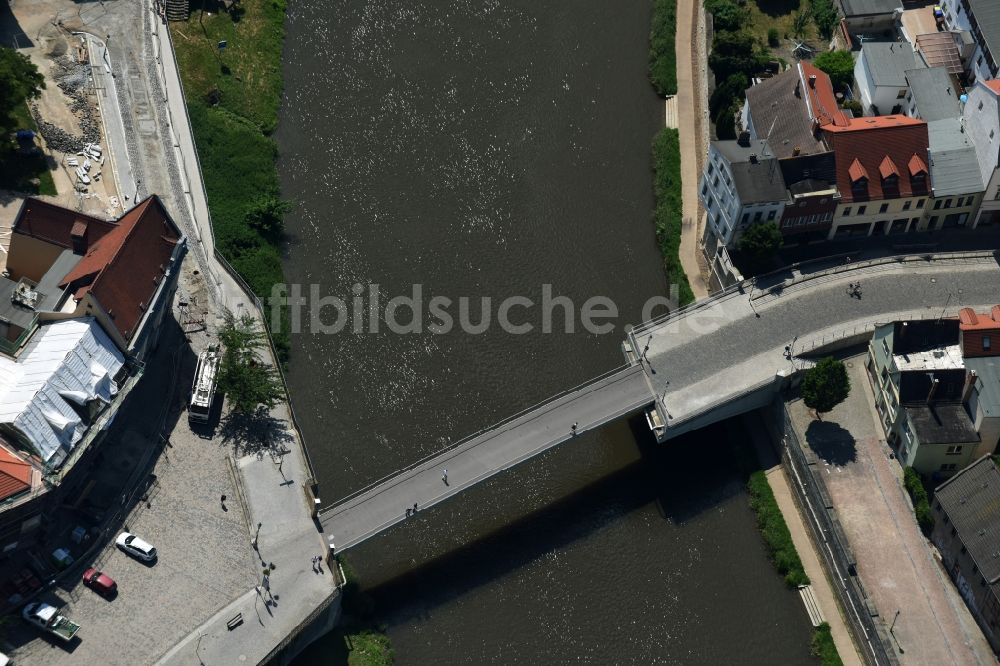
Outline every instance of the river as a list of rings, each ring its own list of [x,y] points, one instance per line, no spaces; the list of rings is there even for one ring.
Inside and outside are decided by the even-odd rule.
[[[369,305],[375,284],[384,301],[420,288],[424,297],[470,298],[475,321],[484,297],[492,298],[493,323],[483,333],[433,333],[425,323],[417,333],[391,333],[390,320],[409,321],[410,310],[354,312],[340,333],[319,333],[307,317],[295,335],[288,379],[326,504],[467,434],[622,363],[622,327],[640,321],[647,298],[667,292],[653,233],[650,142],[662,123],[662,107],[645,78],[650,2],[564,1],[321,2],[306,0],[290,5],[284,67],[286,96],[278,132],[283,193],[297,204],[287,219],[290,240],[284,269],[289,282],[350,303],[356,284]],[[620,422],[490,481],[352,552],[352,561],[373,592],[396,649],[398,663],[808,663],[808,623],[796,594],[787,591],[768,563],[737,470],[724,454],[742,440],[730,424],[693,435],[667,449],[640,445],[628,425]],[[579,310],[591,296],[609,297],[618,309],[612,332],[584,331]],[[540,305],[545,289],[572,301],[571,334],[559,308],[551,333],[544,332]],[[517,335],[496,324],[498,302],[516,295],[533,301],[511,310],[511,320],[534,329]],[[321,641],[298,660],[303,664],[322,664],[331,647]],[[323,322],[335,322],[335,306],[322,310]]]

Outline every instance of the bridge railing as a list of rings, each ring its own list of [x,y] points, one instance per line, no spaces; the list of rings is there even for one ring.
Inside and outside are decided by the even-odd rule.
[[[633,366],[624,364],[571,388],[560,392],[535,404],[461,439],[447,445],[402,468],[388,474],[321,509],[320,513],[326,512],[370,491],[389,480],[419,467],[437,457],[468,443],[484,434],[501,428],[526,415],[546,405],[608,378]]]
[[[710,296],[634,326],[632,330],[635,336],[639,336],[674,319],[692,314],[697,311],[714,305],[736,294],[741,294],[761,298],[779,293],[793,286],[809,282],[837,279],[845,273],[879,268],[888,270],[905,262],[975,262],[998,258],[995,250],[934,253],[907,253],[830,265],[830,258],[820,258],[794,264],[772,272],[746,279]],[[821,268],[825,264],[829,266]]]

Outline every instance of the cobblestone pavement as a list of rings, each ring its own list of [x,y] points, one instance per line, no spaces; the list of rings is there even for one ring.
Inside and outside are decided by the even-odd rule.
[[[151,482],[141,501],[110,529],[107,544],[88,562],[114,577],[120,594],[110,602],[83,586],[75,576],[49,593],[48,601],[62,608],[63,613],[82,625],[77,643],[66,646],[48,641],[32,628],[16,621],[7,637],[17,648],[12,655],[18,664],[150,664],[205,619],[253,586],[257,569],[243,511],[237,500],[226,449],[219,440],[204,439],[190,429],[179,400],[186,396],[195,357],[173,325],[175,339],[163,341],[155,360],[131,395],[108,438],[102,455],[110,474],[123,473],[128,461],[142,458],[142,452],[155,444],[157,428],[166,408],[169,443],[153,464]],[[156,547],[160,557],[150,567],[118,551],[112,543],[120,527],[138,534]],[[90,495],[100,495],[100,470],[94,474],[99,486]],[[220,502],[222,493],[230,498],[224,511]]]
[[[897,610],[901,611],[893,631],[900,649],[897,653],[902,664],[994,664],[998,661],[953,585],[939,565],[931,545],[921,534],[901,482],[902,472],[898,463],[888,457],[889,449],[881,438],[864,364],[864,354],[847,359],[852,388],[847,400],[817,422],[801,401],[789,403],[789,412],[798,435],[812,449],[826,469],[825,482],[857,562],[858,573],[886,628],[890,626]]]

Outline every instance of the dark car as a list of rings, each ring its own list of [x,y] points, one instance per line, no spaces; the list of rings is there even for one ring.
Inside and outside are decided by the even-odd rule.
[[[107,596],[113,596],[117,591],[117,584],[112,578],[100,571],[94,568],[88,568],[83,575],[83,583],[100,594]]]

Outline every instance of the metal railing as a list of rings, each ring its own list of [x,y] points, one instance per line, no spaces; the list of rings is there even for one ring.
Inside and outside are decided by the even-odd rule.
[[[835,510],[826,506],[826,492],[821,478],[813,473],[802,449],[802,445],[793,427],[784,400],[777,399],[775,421],[782,444],[782,456],[794,480],[793,486],[800,504],[804,508],[817,548],[821,553],[827,569],[834,581],[834,585],[856,644],[861,648],[860,655],[869,666],[881,666],[899,663],[893,654],[887,651],[868,608],[869,601],[849,555],[849,550],[834,525]]]
[[[409,472],[435,458],[459,447],[489,432],[497,430],[530,413],[561,398],[604,380],[634,366],[624,364],[576,386],[558,393],[499,421],[445,446],[404,467],[390,473],[320,509],[321,514],[328,511],[370,491],[389,480],[396,477]]]
[[[264,306],[253,290],[218,250],[210,208],[207,201],[207,192],[193,128],[187,108],[186,97],[171,33],[168,26],[162,24],[161,29],[166,30],[166,36],[171,46],[170,55],[174,65],[185,109],[184,117],[188,132],[191,138],[196,169],[201,188],[206,197],[205,206],[209,232],[212,244],[212,257],[205,257],[209,260],[207,268],[211,271],[210,261],[213,257],[218,263],[243,291],[258,311],[262,329],[268,342],[273,364],[277,369],[285,395],[290,421],[303,454],[312,483],[316,482],[315,468],[303,436],[291,399],[287,382],[267,321]],[[190,214],[193,224],[197,228],[198,224],[192,198],[192,202]],[[183,169],[186,178],[190,178],[190,169]],[[164,96],[169,95],[165,86]],[[183,151],[179,151],[183,163]]]

